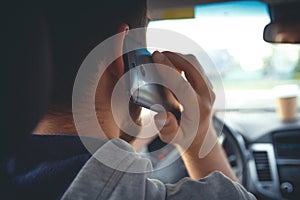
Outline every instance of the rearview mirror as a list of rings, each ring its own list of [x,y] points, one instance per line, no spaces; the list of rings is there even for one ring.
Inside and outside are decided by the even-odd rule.
[[[282,22],[278,23],[271,23],[266,26],[264,30],[264,36],[263,36],[265,41],[273,43],[300,43],[300,22],[296,23],[285,23]]]
[[[300,2],[291,2],[289,3],[284,3],[272,5],[269,6],[269,10],[271,19],[271,22],[265,27],[263,37],[266,42],[277,43],[300,43]]]

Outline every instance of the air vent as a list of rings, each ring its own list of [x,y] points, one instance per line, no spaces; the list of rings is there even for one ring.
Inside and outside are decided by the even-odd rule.
[[[272,179],[270,169],[267,152],[263,151],[255,151],[254,150],[253,155],[255,161],[256,169],[259,181],[272,181]]]

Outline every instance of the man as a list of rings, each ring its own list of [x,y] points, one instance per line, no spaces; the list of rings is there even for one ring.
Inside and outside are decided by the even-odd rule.
[[[157,180],[148,179],[148,172],[152,170],[150,161],[143,159],[137,155],[129,144],[119,139],[113,139],[103,145],[96,151],[91,159],[86,163],[64,195],[62,199],[187,199],[197,199],[201,198],[206,199],[256,199],[253,195],[249,193],[241,186],[233,181],[237,181],[230,168],[222,151],[220,144],[216,144],[208,155],[203,158],[199,158],[200,148],[203,146],[204,138],[207,134],[213,141],[216,136],[214,129],[210,126],[211,120],[211,108],[214,101],[214,95],[205,78],[196,72],[193,65],[200,65],[194,57],[168,52],[161,53],[156,51],[153,55],[153,59],[155,63],[161,64],[184,71],[187,78],[196,92],[202,118],[199,122],[199,128],[196,137],[186,150],[185,141],[190,137],[184,133],[190,133],[188,128],[182,128],[183,131],[176,135],[178,128],[178,122],[174,115],[168,112],[166,119],[163,113],[155,115],[157,126],[162,128],[159,135],[162,140],[168,143],[172,141],[182,153],[182,157],[189,174],[190,178],[183,179],[175,184],[164,184]],[[221,173],[217,172],[211,173],[216,170],[221,171],[233,180],[231,180]],[[126,33],[124,28],[124,38]],[[160,124],[163,118],[163,124]]]
[[[53,59],[53,93],[48,112],[35,130],[35,134],[24,143],[22,152],[17,153],[13,160],[6,164],[10,165],[11,187],[16,191],[17,197],[36,199],[53,199],[60,198],[65,194],[64,198],[90,198],[96,197],[102,199],[110,198],[115,199],[121,198],[129,200],[132,191],[128,185],[124,184],[129,177],[136,185],[141,182],[149,186],[134,185],[137,190],[146,192],[135,197],[147,198],[166,197],[179,192],[184,195],[178,197],[202,196],[206,193],[212,197],[220,198],[223,193],[227,198],[233,197],[249,199],[254,197],[246,192],[241,186],[235,183],[236,179],[232,172],[220,145],[215,145],[211,152],[205,157],[200,159],[198,155],[204,138],[208,134],[215,138],[215,133],[212,127],[210,126],[214,96],[212,89],[208,85],[205,76],[196,75],[191,63],[201,65],[193,58],[169,52],[155,52],[152,59],[157,63],[163,64],[184,71],[197,96],[199,106],[201,110],[201,119],[198,123],[199,127],[196,137],[187,150],[180,149],[185,138],[184,132],[174,142],[183,153],[182,157],[191,178],[173,186],[165,186],[159,181],[148,181],[145,174],[140,175],[129,173],[122,176],[113,185],[109,184],[117,178],[111,177],[105,182],[105,173],[109,172],[118,176],[118,172],[104,166],[92,158],[80,141],[72,114],[72,92],[75,78],[81,63],[90,51],[98,44],[110,36],[118,33],[122,36],[107,50],[119,56],[122,52],[124,39],[127,31],[134,28],[147,26],[146,11],[146,2],[140,0],[118,1],[118,6],[105,2],[98,1],[81,4],[73,3],[72,6],[50,3],[45,8],[45,23],[47,27],[51,44]],[[99,123],[108,139],[121,138],[129,142],[133,141],[133,137],[120,130],[114,120],[111,108],[111,97],[113,89],[124,72],[124,64],[122,59],[118,57],[108,68],[100,79],[95,97],[95,108]],[[159,135],[163,141],[169,142],[174,138],[179,126],[177,120],[171,113],[167,113],[167,118]],[[86,135],[88,140],[100,149],[110,143],[102,139],[92,139],[99,136],[92,132]],[[139,124],[140,122],[140,107],[130,104],[131,117]],[[231,181],[223,175],[218,173],[199,182],[195,181],[205,177],[215,170],[221,171],[233,180]],[[128,144],[119,139],[116,139],[112,142],[130,151]],[[97,179],[82,179],[83,176],[93,175],[93,169],[100,173]],[[155,116],[158,127],[163,115],[159,114]],[[82,181],[94,187],[82,188]],[[148,161],[141,161],[137,158],[137,163],[148,165]],[[195,185],[195,190],[190,191],[190,185]],[[207,186],[213,187],[216,191],[209,190]],[[99,182],[104,183],[104,187],[100,187]],[[196,192],[203,188],[204,192]],[[224,192],[224,187],[229,189]],[[78,196],[77,190],[82,196]],[[98,191],[102,192],[99,197]],[[105,154],[104,157],[112,155]]]

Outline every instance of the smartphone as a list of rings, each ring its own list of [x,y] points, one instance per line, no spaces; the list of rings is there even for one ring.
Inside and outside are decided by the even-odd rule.
[[[147,49],[130,37],[126,37],[124,43],[124,49],[126,53],[128,49],[136,49],[127,53],[123,54],[123,58],[125,67],[125,72],[129,72],[129,76],[126,76],[126,89],[132,103],[136,104],[145,108],[150,109],[157,112],[168,111],[174,114],[178,121],[181,117],[182,107],[175,96],[169,89],[158,83],[161,78],[155,65],[149,63],[153,63],[152,55]],[[153,106],[157,104],[161,106]],[[163,108],[162,110],[161,105]]]

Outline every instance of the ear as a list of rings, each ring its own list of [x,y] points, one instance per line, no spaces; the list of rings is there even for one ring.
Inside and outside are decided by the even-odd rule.
[[[122,76],[124,72],[124,64],[122,56],[123,52],[123,46],[125,37],[127,34],[129,30],[129,26],[127,24],[123,23],[123,25],[122,23],[118,29],[118,32],[119,36],[115,38],[113,50],[115,57],[117,57],[117,58],[109,67],[109,71],[114,75],[118,77],[118,78]]]

